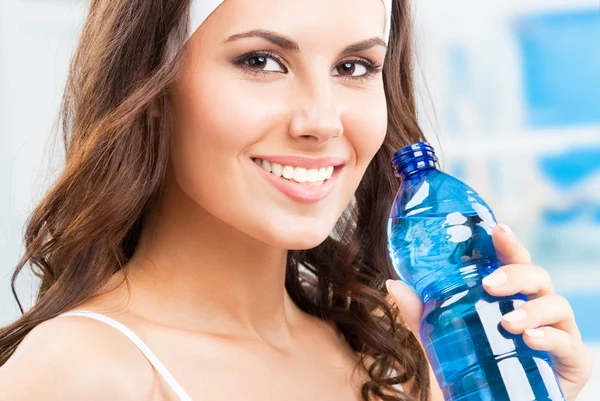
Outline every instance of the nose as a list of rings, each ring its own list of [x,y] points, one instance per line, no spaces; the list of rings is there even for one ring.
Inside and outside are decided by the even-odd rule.
[[[332,83],[327,79],[314,79],[312,83],[308,85],[305,83],[298,83],[298,90],[294,97],[295,106],[289,129],[290,135],[295,139],[317,146],[331,139],[343,135],[343,127],[337,102],[333,93]]]

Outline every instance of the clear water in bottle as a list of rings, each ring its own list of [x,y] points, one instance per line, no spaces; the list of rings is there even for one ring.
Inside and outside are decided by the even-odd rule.
[[[437,380],[447,401],[564,401],[548,353],[533,350],[524,343],[521,335],[514,335],[501,328],[502,316],[526,301],[526,296],[519,294],[509,297],[492,297],[482,288],[481,280],[500,266],[492,241],[491,233],[496,221],[492,211],[474,190],[457,179],[437,169],[437,159],[433,149],[429,144],[422,142],[402,148],[394,156],[394,165],[402,183],[391,211],[388,227],[388,246],[393,265],[399,277],[413,288],[423,300],[425,305],[420,335]]]

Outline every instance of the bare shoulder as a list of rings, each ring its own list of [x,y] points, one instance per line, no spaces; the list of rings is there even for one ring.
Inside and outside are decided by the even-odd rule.
[[[0,369],[0,401],[10,400],[14,401],[38,399],[67,401],[72,400],[138,400],[151,399],[155,377],[151,366],[140,351],[120,332],[101,322],[86,318],[69,316],[51,319],[37,326],[26,336],[10,359]]]

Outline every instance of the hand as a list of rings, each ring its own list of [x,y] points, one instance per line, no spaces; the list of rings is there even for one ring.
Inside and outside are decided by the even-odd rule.
[[[494,228],[492,239],[502,266],[483,280],[484,289],[490,294],[496,296],[508,296],[520,293],[528,295],[528,301],[504,316],[501,324],[509,332],[523,335],[524,342],[533,349],[549,352],[566,401],[574,401],[591,376],[593,364],[592,352],[583,344],[570,304],[562,297],[555,294],[549,274],[543,268],[532,265],[530,255],[508,227],[500,225]],[[417,294],[407,285],[401,281],[389,280],[386,285],[391,296],[398,307],[408,327],[420,342],[419,332],[423,309],[423,303]]]

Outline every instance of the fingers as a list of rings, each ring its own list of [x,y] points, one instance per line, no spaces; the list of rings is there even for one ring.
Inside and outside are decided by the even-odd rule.
[[[406,324],[416,337],[420,340],[419,332],[420,330],[420,325],[423,312],[423,303],[419,296],[412,288],[402,281],[398,280],[387,280],[386,286],[390,295],[398,307],[401,314]]]
[[[535,298],[551,294],[554,292],[552,281],[550,275],[545,269],[534,265],[513,264],[500,267],[482,280],[483,286],[488,293],[495,296],[509,296],[519,293],[532,296],[529,298]]]
[[[503,264],[531,264],[531,256],[528,250],[523,246],[509,227],[499,223],[493,230],[492,235],[493,244],[496,250],[498,257]]]
[[[542,327],[535,329],[529,329],[524,332],[523,337],[524,342],[532,349],[543,351],[550,352],[553,356],[562,365],[567,369],[561,369],[561,375],[566,377],[571,373],[574,378],[567,378],[576,381],[586,381],[592,371],[593,359],[591,351],[580,341],[563,331],[553,327]],[[573,369],[569,373],[569,369]]]
[[[513,311],[503,316],[502,325],[506,330],[514,334],[518,334],[522,333],[526,330],[533,329],[543,326],[551,326],[557,329],[564,331],[578,341],[581,341],[581,336],[575,320],[574,314],[570,305],[564,297],[557,295],[551,295],[529,301],[519,307]]]
[[[516,334],[521,333],[526,329],[531,329],[543,326],[551,325],[572,335],[579,340],[580,336],[571,306],[563,296],[555,295],[550,275],[546,270],[540,267],[531,265],[507,265],[499,268],[495,272],[484,278],[482,282],[487,292],[497,297],[508,296],[520,293],[530,296],[530,300],[514,311],[504,316],[502,325],[509,331]]]

